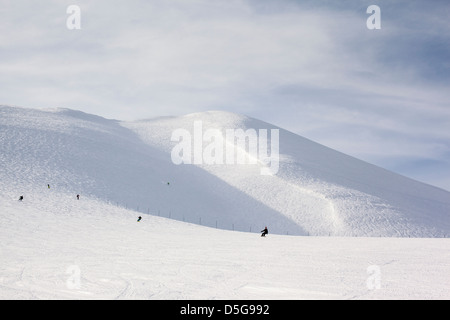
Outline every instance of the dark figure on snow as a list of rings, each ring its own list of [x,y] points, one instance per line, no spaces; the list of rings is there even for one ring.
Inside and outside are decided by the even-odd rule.
[[[80,196],[78,193],[76,197],[77,197],[77,200],[79,200]]]
[[[19,197],[19,201],[22,201],[23,200],[23,196],[22,195]]]
[[[262,232],[261,237],[266,237],[264,236],[269,233],[268,232],[267,226],[260,232]]]
[[[48,189],[50,189],[50,185],[48,183]]]
[[[137,222],[141,221],[142,217],[140,216],[139,215]]]

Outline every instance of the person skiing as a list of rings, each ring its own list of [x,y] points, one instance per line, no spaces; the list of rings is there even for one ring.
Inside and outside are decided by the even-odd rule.
[[[77,197],[77,200],[79,200],[80,196],[78,193],[76,197]]]
[[[139,215],[137,222],[141,221],[142,217],[140,216]]]
[[[262,232],[261,237],[265,237],[266,234],[268,234],[268,230],[267,226],[260,232]]]
[[[22,201],[23,200],[23,196],[22,194],[19,198],[19,201]]]

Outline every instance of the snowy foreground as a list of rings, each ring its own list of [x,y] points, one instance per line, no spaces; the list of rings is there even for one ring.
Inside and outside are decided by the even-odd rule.
[[[256,233],[220,230],[144,214],[141,222],[136,222],[138,213],[83,197],[81,200],[43,188],[42,193],[32,195],[20,202],[11,198],[0,197],[0,244],[0,299],[285,299],[450,299],[450,239],[338,237],[320,237],[269,235],[263,239]]]

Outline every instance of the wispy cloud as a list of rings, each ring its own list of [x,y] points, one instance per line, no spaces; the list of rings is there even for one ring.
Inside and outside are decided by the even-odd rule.
[[[394,161],[397,157],[404,167],[415,167],[419,172],[426,160],[440,162],[436,170],[448,168],[450,111],[448,88],[450,84],[450,30],[447,1],[392,1],[380,0],[382,27],[379,31],[366,28],[367,8],[372,1],[326,1],[264,0],[126,1],[94,1],[3,1],[0,12],[0,103],[26,106],[47,107],[61,106],[126,120],[163,115],[173,115],[212,109],[221,109],[243,113],[271,122],[346,153],[401,171]],[[75,3],[81,8],[81,30],[66,29],[67,7]],[[439,185],[450,190],[450,181],[440,181]],[[430,180],[420,179],[433,183],[435,174],[430,174]]]

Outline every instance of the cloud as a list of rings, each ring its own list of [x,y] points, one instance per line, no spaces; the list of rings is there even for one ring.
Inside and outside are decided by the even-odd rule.
[[[218,1],[212,0],[180,1],[112,1],[91,1],[51,1],[29,2],[5,1],[0,10],[0,103],[36,107],[64,107],[78,109],[107,117],[128,120],[164,115],[177,115],[213,109],[219,109],[243,113],[278,125],[334,148],[371,162],[387,163],[394,169],[398,167],[382,160],[392,155],[411,160],[419,170],[421,157],[443,162],[449,146],[440,142],[447,140],[450,117],[448,88],[450,84],[449,43],[450,32],[445,1],[435,1],[432,6],[425,1],[376,1],[381,8],[382,30],[368,30],[366,25],[368,1],[343,1],[248,0]],[[81,30],[67,30],[67,5],[78,4],[81,10]],[[429,145],[440,145],[443,149],[430,149]]]

